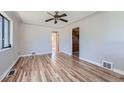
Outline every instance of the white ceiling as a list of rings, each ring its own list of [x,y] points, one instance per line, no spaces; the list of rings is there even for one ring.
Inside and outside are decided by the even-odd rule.
[[[16,12],[19,18],[20,18],[22,22],[28,24],[39,25],[53,27],[58,28],[63,27],[70,24],[75,22],[86,17],[87,16],[88,16],[94,13],[96,11],[60,11],[60,14],[65,13],[67,14],[67,16],[62,18],[69,20],[68,21],[68,23],[66,23],[62,21],[58,21],[58,23],[56,24],[54,24],[54,21],[45,22],[45,20],[51,18],[50,14],[49,16],[47,12],[47,11],[18,11]],[[50,13],[54,14],[54,13],[53,11],[49,11]]]

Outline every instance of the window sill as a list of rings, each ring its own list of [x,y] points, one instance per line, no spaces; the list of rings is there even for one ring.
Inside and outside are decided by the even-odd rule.
[[[13,48],[11,47],[3,49],[2,50],[1,48],[0,53],[3,52],[7,51]]]

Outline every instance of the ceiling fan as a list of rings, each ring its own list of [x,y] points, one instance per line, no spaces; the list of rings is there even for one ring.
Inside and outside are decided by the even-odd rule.
[[[49,19],[44,20],[46,21],[44,22],[50,22],[48,21],[54,20],[54,24],[57,24],[58,22],[58,20],[60,20],[64,22],[68,22],[68,20],[62,18],[62,17],[66,17],[68,15],[66,13],[59,15],[59,12],[57,11],[55,11],[55,14],[52,14],[48,12],[49,15],[53,17]]]

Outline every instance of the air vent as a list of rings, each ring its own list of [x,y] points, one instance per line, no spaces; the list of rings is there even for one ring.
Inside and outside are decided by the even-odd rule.
[[[16,71],[16,69],[11,69],[9,73],[8,72],[8,76],[15,75]]]
[[[107,69],[112,70],[113,68],[113,63],[103,60],[102,62],[102,66]]]
[[[37,52],[32,52],[32,55],[35,55],[36,53]]]

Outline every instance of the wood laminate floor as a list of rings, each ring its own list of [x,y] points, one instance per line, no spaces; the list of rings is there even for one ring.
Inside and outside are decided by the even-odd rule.
[[[93,82],[106,82],[110,81],[122,82],[124,81],[124,76],[113,72],[102,68],[84,61],[81,60],[76,57],[70,56],[63,53],[58,53],[55,55],[56,54],[52,55],[51,54],[45,55],[40,55],[24,57],[21,57],[18,61],[13,67],[14,69],[15,67],[17,71],[16,71],[15,75],[11,76],[7,76],[1,81],[6,82]]]

